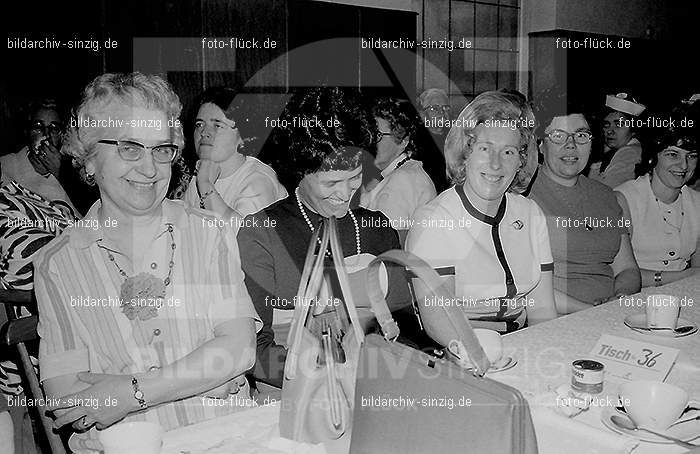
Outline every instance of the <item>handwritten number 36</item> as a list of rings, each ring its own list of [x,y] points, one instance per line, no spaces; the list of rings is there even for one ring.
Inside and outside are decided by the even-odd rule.
[[[651,368],[655,366],[656,362],[656,358],[657,358],[663,354],[659,353],[653,356],[653,351],[649,349],[642,349],[642,353],[644,356],[644,358],[638,360],[637,363],[641,366],[645,366]]]

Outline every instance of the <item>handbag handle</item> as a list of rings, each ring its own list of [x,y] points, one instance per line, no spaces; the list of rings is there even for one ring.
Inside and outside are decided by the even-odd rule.
[[[330,232],[330,244],[336,273],[343,296],[343,300],[346,306],[348,313],[355,335],[354,339],[357,341],[359,347],[364,340],[364,333],[360,323],[359,317],[352,293],[347,272],[345,268],[344,255],[338,236],[337,229],[337,221],[335,217],[324,220]]]
[[[428,306],[419,302],[419,308],[423,308],[420,314],[425,323],[426,332],[434,339],[446,346],[453,340],[461,342],[474,366],[474,375],[483,376],[490,364],[467,317],[459,307],[450,305]],[[376,316],[381,325],[380,317],[385,320],[387,314],[391,317],[382,291],[379,284],[379,265],[383,262],[390,262],[403,266],[417,276],[427,287],[433,296],[445,296],[447,301],[454,301],[454,292],[450,290],[437,273],[423,260],[411,253],[401,250],[392,250],[379,255],[370,263],[367,275],[368,292],[373,309],[381,311]],[[452,333],[444,333],[446,319],[448,327]]]
[[[289,348],[285,364],[285,376],[290,379],[295,377],[297,368],[299,351],[305,324],[307,320],[313,298],[317,295],[323,280],[324,257],[329,246],[330,232],[324,225],[315,231],[308,248],[305,263],[297,293],[297,299],[295,303],[294,316],[288,337]],[[318,255],[314,254],[315,248],[322,229],[322,237]]]

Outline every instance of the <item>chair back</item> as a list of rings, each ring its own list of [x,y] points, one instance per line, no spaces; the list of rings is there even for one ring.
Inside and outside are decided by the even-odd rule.
[[[21,362],[20,368],[24,375],[24,379],[28,383],[35,407],[39,414],[42,426],[50,445],[53,454],[66,454],[66,449],[59,435],[53,431],[53,421],[46,415],[45,396],[25,344],[38,339],[37,330],[38,319],[37,314],[25,317],[18,317],[17,307],[31,305],[35,299],[32,291],[12,290],[0,289],[0,302],[6,309],[8,320],[0,330],[0,345],[16,348]]]

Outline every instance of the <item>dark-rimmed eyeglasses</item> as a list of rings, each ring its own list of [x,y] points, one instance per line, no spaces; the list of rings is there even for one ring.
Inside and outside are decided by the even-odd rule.
[[[571,136],[576,144],[583,145],[589,143],[592,139],[592,134],[588,131],[582,130],[569,133],[566,131],[557,129],[545,134],[546,137],[553,143],[559,145],[567,143]]]
[[[30,131],[39,133],[44,134],[59,134],[63,132],[63,125],[57,122],[53,122],[47,125],[46,125],[40,121],[31,122],[29,127]]]
[[[166,143],[157,145],[152,147],[148,147],[141,143],[131,140],[110,140],[106,139],[97,141],[100,143],[116,146],[119,156],[126,161],[138,161],[144,156],[146,149],[151,150],[152,155],[154,160],[159,163],[171,163],[176,157],[179,149],[177,145],[172,143]]]

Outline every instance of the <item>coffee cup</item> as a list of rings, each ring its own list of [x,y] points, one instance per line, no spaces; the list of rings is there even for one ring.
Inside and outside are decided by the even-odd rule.
[[[142,421],[133,421],[114,425],[104,430],[99,432],[99,440],[104,449],[104,454],[160,454],[162,445],[163,431],[161,426],[155,423]]]
[[[671,295],[656,294],[647,296],[646,314],[647,322],[647,328],[659,328],[676,329],[680,311],[679,298]]]
[[[668,429],[683,413],[689,402],[689,397],[687,392],[676,386],[662,382],[648,381],[632,381],[621,386],[619,393],[625,411],[632,421],[638,426],[662,431]]]
[[[491,364],[498,362],[502,358],[503,348],[501,335],[496,331],[488,329],[476,328],[478,329],[474,329],[475,334],[485,353]]]

